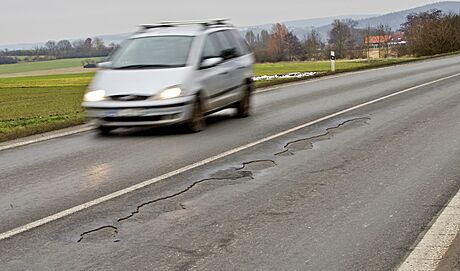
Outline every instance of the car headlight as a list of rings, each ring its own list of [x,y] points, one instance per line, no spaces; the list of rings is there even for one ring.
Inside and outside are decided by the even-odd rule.
[[[95,102],[105,100],[105,98],[106,92],[103,90],[96,90],[92,91],[88,91],[84,96],[84,101],[89,102]]]
[[[179,97],[182,91],[179,87],[173,87],[164,90],[159,94],[159,98],[162,99],[169,99],[174,98]]]

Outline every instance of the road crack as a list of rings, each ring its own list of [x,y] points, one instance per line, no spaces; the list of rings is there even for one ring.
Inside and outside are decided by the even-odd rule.
[[[276,166],[277,164],[272,160],[252,160],[254,161],[244,162],[240,168],[232,168],[224,170],[218,171],[209,178],[202,179],[194,182],[185,188],[173,194],[147,201],[137,206],[130,214],[120,218],[118,218],[114,224],[120,223],[133,217],[140,213],[142,208],[163,201],[177,197],[192,190],[195,187],[206,182],[225,181],[233,181],[246,178],[250,180],[254,179],[253,175],[253,171],[259,171]],[[81,234],[77,242],[81,242],[87,238],[93,240],[99,241],[105,238],[114,238],[119,234],[118,228],[114,225],[106,225],[98,228],[87,231]],[[185,204],[179,203],[179,209],[186,210]],[[115,240],[117,243],[119,240]]]
[[[76,241],[78,242],[78,243],[83,241],[85,237],[86,238],[94,240],[100,240],[112,238],[116,237],[118,234],[118,228],[114,226],[110,225],[105,225],[107,226],[102,226],[98,228],[91,230],[85,232],[80,235],[80,239]],[[115,242],[117,241],[116,239]]]
[[[321,134],[306,138],[303,138],[291,141],[285,144],[284,150],[275,154],[275,156],[286,156],[293,155],[297,152],[300,151],[313,149],[313,144],[318,142],[331,139],[338,129],[343,129],[353,125],[353,124],[362,125],[367,123],[371,119],[367,117],[361,117],[359,118],[355,118],[347,120],[341,123],[336,126],[327,128],[325,132]]]

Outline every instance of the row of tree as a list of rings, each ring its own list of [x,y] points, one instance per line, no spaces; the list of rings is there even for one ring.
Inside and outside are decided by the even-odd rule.
[[[460,14],[445,14],[439,10],[432,10],[427,12],[416,14],[412,14],[407,17],[407,22],[402,25],[402,29],[405,33],[407,38],[407,49],[410,54],[420,56],[425,56],[460,51]]]
[[[331,50],[335,51],[337,58],[358,58],[365,57],[365,47],[369,48],[369,44],[365,44],[368,40],[370,35],[379,35],[379,29],[387,29],[390,27],[384,26],[380,26],[376,28],[356,29],[357,22],[350,19],[345,20],[335,20],[332,24],[327,45],[323,40],[321,36],[317,31],[313,30],[304,38],[300,39],[283,24],[278,23],[273,25],[271,31],[264,30],[256,34],[251,30],[246,32],[245,37],[251,47],[255,53],[256,57],[259,62],[271,62],[301,60],[315,60],[328,59]]]
[[[37,47],[31,50],[6,50],[0,51],[0,64],[8,62],[10,63],[14,63],[18,61],[18,56],[22,56],[27,61],[36,61],[54,59],[70,58],[101,57],[106,56],[117,46],[113,43],[108,46],[105,45],[103,40],[99,38],[88,38],[86,39],[76,40],[72,42],[65,40],[55,41],[51,40],[45,43],[45,46]]]
[[[62,40],[57,42],[51,41],[46,42],[45,46],[48,54],[56,56],[58,58],[71,58],[92,57],[96,57],[107,56],[116,46],[115,44],[111,44],[108,46],[105,45],[103,40],[97,37],[93,39],[88,38],[84,40],[76,40],[71,43],[67,40]]]
[[[246,32],[246,39],[256,55],[256,58],[261,62],[267,61],[276,62],[286,60],[288,61],[297,60],[303,51],[301,42],[295,34],[287,29],[287,27],[283,24],[278,23],[273,25],[271,32],[264,30],[258,35],[251,31]]]
[[[14,64],[19,62],[17,61],[19,61],[17,57],[13,57],[0,55],[0,64]]]
[[[271,31],[263,30],[257,34],[250,30],[244,36],[255,53],[258,62],[271,62],[301,60],[315,60],[328,59],[331,51],[335,51],[336,58],[369,58],[371,48],[376,48],[380,57],[409,55],[431,55],[456,51],[460,51],[460,14],[445,14],[439,10],[432,10],[427,12],[410,14],[405,22],[398,31],[404,33],[403,36],[407,38],[407,45],[391,39],[395,32],[389,26],[381,24],[375,27],[368,27],[364,29],[357,28],[358,23],[352,19],[336,20],[332,23],[326,44],[322,38],[314,29],[307,36],[300,39],[284,25],[279,23],[273,25]],[[377,38],[377,47],[375,44]]]

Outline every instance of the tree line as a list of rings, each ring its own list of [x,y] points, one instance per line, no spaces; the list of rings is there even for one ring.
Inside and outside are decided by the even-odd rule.
[[[283,24],[279,23],[273,25],[270,31],[264,30],[257,34],[250,30],[246,32],[245,37],[256,56],[257,62],[273,62],[299,60],[322,60],[329,59],[331,51],[335,51],[336,58],[341,59],[369,58],[371,48],[378,49],[378,57],[399,56],[410,55],[421,56],[460,51],[460,14],[446,14],[439,10],[433,10],[425,12],[409,14],[405,23],[396,31],[387,25],[380,24],[374,27],[369,26],[365,29],[357,28],[358,23],[352,19],[334,20],[325,43],[318,32],[313,30],[305,37],[299,38]],[[396,32],[405,37],[405,43],[390,39]]]
[[[283,24],[279,23],[273,25],[271,31],[263,30],[257,34],[250,30],[246,32],[245,37],[256,56],[257,62],[269,62],[290,61],[297,60],[301,61],[308,60],[320,60],[329,59],[331,50],[335,52],[337,58],[361,58],[365,57],[366,40],[370,35],[379,35],[379,28],[389,29],[387,26],[380,26],[376,28],[358,29],[356,21],[349,19],[343,20],[334,20],[329,31],[327,42],[325,42],[319,33],[314,29],[307,35],[301,39],[298,37]]]
[[[446,14],[441,11],[436,9],[427,12],[409,15],[406,22],[402,25],[402,29],[405,33],[407,38],[407,49],[409,54],[420,56],[426,56],[452,52],[460,51],[460,14],[454,14],[452,13]]]
[[[103,40],[97,37],[95,38],[89,38],[72,41],[67,40],[53,41],[54,40],[47,41],[44,46],[37,46],[36,48],[29,50],[0,50],[0,64],[10,64],[19,62],[20,59],[26,62],[40,61],[57,59],[74,58],[97,57],[103,57],[109,55],[111,51],[115,49],[118,46],[112,43],[110,45],[106,46]]]

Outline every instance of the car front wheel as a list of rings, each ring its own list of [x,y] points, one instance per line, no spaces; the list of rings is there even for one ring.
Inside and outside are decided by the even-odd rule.
[[[200,98],[197,96],[193,105],[193,109],[191,118],[186,122],[186,129],[188,132],[195,133],[202,131],[205,127],[205,116],[204,116],[202,103]]]
[[[247,85],[246,89],[245,90],[244,95],[241,100],[237,103],[237,117],[242,118],[248,117],[250,115],[251,105],[251,89],[252,89],[251,85]]]

